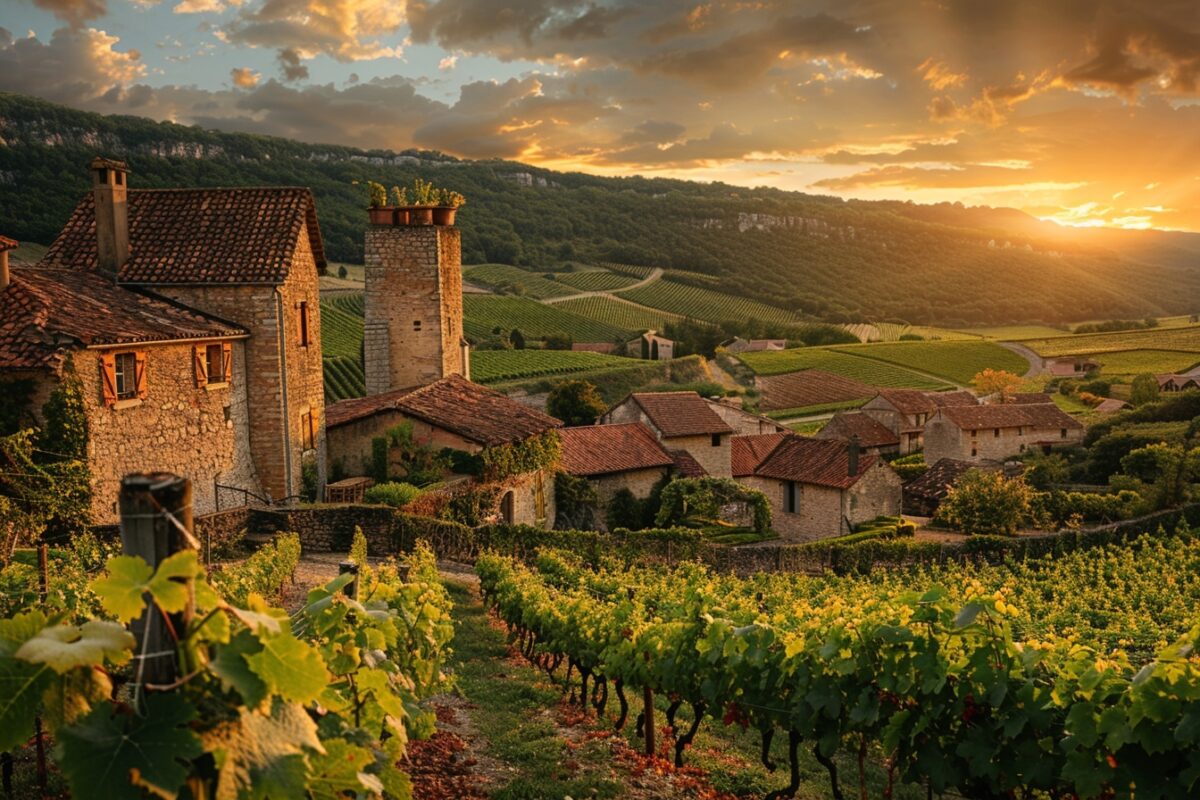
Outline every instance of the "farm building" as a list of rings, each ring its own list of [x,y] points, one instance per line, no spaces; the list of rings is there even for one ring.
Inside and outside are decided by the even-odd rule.
[[[675,341],[659,335],[654,329],[644,333],[638,337],[627,342],[625,346],[626,353],[631,357],[649,360],[670,360],[674,358]]]
[[[1094,413],[1105,414],[1120,411],[1130,407],[1129,403],[1125,401],[1113,398],[1106,398],[1092,409]]]
[[[625,488],[638,498],[646,498],[659,482],[669,476],[676,460],[662,445],[652,431],[641,422],[564,428],[560,432],[562,443],[561,470],[570,474],[587,478],[598,493],[600,507],[606,507],[618,491]]]
[[[972,469],[994,471],[1002,468],[999,462],[974,462],[947,458],[943,458],[930,465],[924,473],[903,486],[903,497],[902,510],[904,514],[931,517],[936,513],[938,507],[950,489],[964,473]]]
[[[1160,391],[1169,393],[1185,391],[1191,389],[1200,389],[1200,375],[1182,374],[1159,374],[1156,378]]]
[[[730,439],[735,429],[713,410],[707,401],[695,392],[666,392],[662,393],[633,393],[611,408],[599,421],[603,424],[640,422],[648,426],[665,448],[670,452],[683,451],[707,474],[717,477],[730,477]],[[691,469],[686,461],[682,468]]]
[[[899,451],[900,437],[877,420],[861,412],[839,412],[832,417],[813,438],[846,441],[854,439],[865,452],[872,454],[893,454]]]
[[[765,411],[774,411],[864,400],[876,394],[876,388],[856,380],[817,369],[809,369],[801,371],[771,376],[758,376],[755,380],[755,387],[761,394],[760,407]]]
[[[1054,377],[1081,377],[1089,373],[1100,369],[1101,365],[1092,359],[1081,357],[1047,358],[1044,363],[1046,371]]]
[[[91,163],[93,190],[78,203],[59,236],[36,267],[12,270],[0,297],[0,381],[32,380],[31,408],[37,408],[63,376],[73,371],[82,385],[89,426],[88,458],[94,485],[94,521],[103,523],[115,520],[119,480],[127,472],[167,469],[192,478],[196,513],[212,511],[226,490],[225,502],[242,502],[246,492],[284,498],[302,492],[302,467],[311,464],[324,482],[324,407],[317,280],[326,263],[312,193],[298,188],[131,190],[125,164],[98,158]]]
[[[771,351],[781,351],[787,349],[788,343],[786,339],[755,339],[747,340],[740,337],[735,337],[720,345],[727,351],[734,354],[748,352]]]
[[[882,458],[860,452],[855,444],[837,440],[823,440],[789,434],[735,438],[736,481],[765,493],[771,505],[774,529],[787,541],[809,541],[847,534],[857,525],[881,515],[899,515],[901,505],[901,480]]]
[[[941,408],[955,406],[976,406],[978,402],[974,395],[964,390],[949,392],[933,392],[905,389],[888,389],[880,391],[861,408],[862,412],[888,428],[899,440],[899,453],[905,455],[921,450],[926,422],[934,412]]]
[[[1084,430],[1082,424],[1052,403],[963,406],[951,406],[938,409],[925,424],[925,457],[929,464],[945,458],[974,462],[1003,460],[1032,448],[1048,451],[1053,447],[1072,446],[1081,442]]]

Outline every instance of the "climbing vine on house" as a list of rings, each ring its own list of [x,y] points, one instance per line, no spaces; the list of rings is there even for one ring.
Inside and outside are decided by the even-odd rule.
[[[553,430],[539,436],[526,439],[522,441],[484,448],[480,453],[483,463],[483,478],[488,481],[501,481],[517,475],[540,471],[549,471],[555,468],[561,456],[561,441],[557,432]]]
[[[772,518],[768,499],[762,492],[743,486],[730,479],[706,477],[702,478],[682,478],[671,481],[661,492],[661,503],[656,519],[656,524],[663,528],[678,525],[696,526],[716,523],[721,517],[723,509],[733,504],[745,504],[751,510],[754,532],[762,534],[770,530]]]

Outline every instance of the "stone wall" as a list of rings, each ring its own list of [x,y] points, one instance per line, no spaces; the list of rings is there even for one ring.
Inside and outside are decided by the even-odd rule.
[[[642,499],[648,497],[656,484],[668,474],[668,467],[649,468],[593,477],[588,479],[591,484],[596,490],[598,497],[598,509],[601,519],[605,514],[608,506],[615,494],[622,489],[627,489],[636,497]]]
[[[460,345],[463,337],[463,316],[460,230],[452,226],[390,226],[368,225],[365,237],[365,283],[364,338],[366,390],[369,396],[392,389],[425,384],[451,374],[464,374],[466,370]]]
[[[361,528],[368,541],[368,551],[373,556],[384,556],[395,553],[391,522],[396,514],[395,508],[384,506],[350,505],[317,505],[296,508],[258,509],[251,512],[251,525],[255,533],[295,532],[299,535],[304,552],[349,552],[356,526]]]
[[[547,470],[515,476],[503,482],[503,490],[501,494],[501,503],[506,492],[511,492],[513,499],[513,510],[512,519],[507,521],[513,524],[529,525],[541,528],[552,527],[556,514],[554,483],[554,474]],[[542,501],[540,510],[537,496],[540,485]]]
[[[372,455],[372,440],[383,435],[391,427],[406,422],[412,423],[415,441],[439,449],[447,447],[471,453],[479,452],[481,446],[455,434],[417,419],[410,418],[400,411],[392,410],[383,412],[329,429],[326,434],[330,469],[334,469],[335,463],[345,476],[364,476],[369,474]],[[397,475],[403,471],[398,462],[392,462],[392,468]]]
[[[976,430],[964,430],[937,414],[926,424],[925,439],[926,462],[932,464],[943,458],[978,462],[987,461],[1002,461],[1010,457],[1018,455],[1028,449],[1039,448],[1048,442],[1056,446],[1071,446],[1082,442],[1084,430],[1080,428],[1061,428],[1020,427],[987,428]]]
[[[131,472],[168,471],[192,480],[194,510],[198,515],[216,510],[215,483],[259,491],[247,443],[245,360],[242,342],[234,342],[233,384],[204,387],[195,386],[192,343],[112,348],[108,352],[145,351],[147,398],[118,401],[113,407],[103,405],[98,351],[79,351],[72,356],[75,370],[81,380],[89,425],[88,459],[93,477],[93,520],[101,524],[117,520],[116,503],[122,477]]]
[[[837,489],[802,483],[796,484],[797,499],[796,512],[786,511],[785,498],[786,481],[752,476],[739,479],[740,483],[763,492],[767,497],[772,511],[772,528],[785,540],[791,542],[807,542],[836,536],[850,532],[843,519],[843,492]]]
[[[882,461],[877,460],[844,495],[844,516],[849,520],[851,525],[857,525],[880,516],[900,516],[903,490],[900,476]]]

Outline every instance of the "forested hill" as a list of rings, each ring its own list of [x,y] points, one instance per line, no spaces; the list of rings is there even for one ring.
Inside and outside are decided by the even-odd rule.
[[[309,186],[316,195],[327,251],[333,260],[361,261],[364,195],[351,181],[374,179],[388,185],[409,183],[418,175],[466,194],[469,203],[460,214],[465,262],[498,262],[548,269],[566,260],[606,261],[671,267],[715,275],[724,290],[831,321],[884,320],[945,324],[1062,321],[1193,312],[1200,293],[1200,234],[1065,233],[1013,210],[852,201],[792,192],[639,177],[611,178],[556,172],[505,161],[466,161],[430,151],[369,151],[82,112],[19,95],[0,93],[0,234],[48,244],[89,185],[86,164],[96,153],[124,159],[130,163],[134,188],[265,184]]]

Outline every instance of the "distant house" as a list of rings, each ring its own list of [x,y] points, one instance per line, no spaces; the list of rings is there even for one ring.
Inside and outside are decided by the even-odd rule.
[[[593,352],[603,354],[613,354],[616,350],[616,344],[611,342],[573,342],[570,350],[577,352]]]
[[[335,470],[351,475],[370,474],[374,440],[396,424],[410,423],[417,443],[475,454],[486,448],[525,441],[561,427],[561,422],[498,392],[452,374],[428,384],[338,402],[326,407],[327,438],[330,458]],[[500,513],[503,521],[545,526],[553,522],[553,476],[540,471],[523,474],[507,482],[500,503]],[[393,464],[398,473],[403,467]]]
[[[606,507],[616,493],[622,489],[627,489],[639,498],[646,498],[658,482],[669,475],[675,464],[675,458],[665,449],[651,430],[641,422],[564,428],[560,432],[562,444],[561,470],[570,474],[587,478],[597,491],[601,508]]]
[[[704,400],[714,412],[733,428],[736,435],[744,435],[763,434],[777,432],[788,432],[789,428],[767,417],[747,411],[740,406],[740,398],[721,398],[717,399],[707,398]]]
[[[940,408],[959,406],[969,407],[978,405],[978,399],[968,391],[934,392],[906,389],[886,389],[880,391],[860,409],[863,413],[879,422],[899,438],[899,453],[905,455],[922,450],[926,421]]]
[[[779,351],[787,349],[788,343],[786,339],[752,339],[748,340],[736,337],[721,345],[729,352],[735,354],[747,352],[770,351]]]
[[[755,379],[755,387],[760,393],[760,408],[765,411],[772,411],[865,400],[875,395],[878,390],[870,385],[839,375],[816,369],[807,370],[772,376],[760,376]]]
[[[640,422],[647,425],[668,452],[685,451],[709,476],[730,477],[730,439],[735,429],[711,408],[708,402],[695,392],[666,392],[662,393],[633,393],[610,409],[599,421],[603,424]]]
[[[900,513],[902,488],[899,476],[879,456],[863,454],[854,445],[838,440],[823,440],[789,434],[734,438],[736,478],[740,483],[764,492],[771,505],[774,529],[787,541],[809,541],[846,534],[856,525],[881,515],[896,515]]]
[[[1064,358],[1053,358],[1045,360],[1045,368],[1053,377],[1081,377],[1101,368],[1101,364],[1091,359],[1083,357],[1068,357]]]
[[[1200,375],[1188,374],[1161,374],[1156,376],[1157,381],[1160,391],[1170,393],[1180,392],[1192,389],[1200,389]]]
[[[1000,469],[1001,465],[996,462],[974,462],[947,458],[943,458],[930,465],[923,474],[903,486],[903,513],[918,516],[932,517],[950,489],[964,473],[972,469],[992,471]]]
[[[1123,410],[1130,407],[1128,402],[1113,398],[1107,398],[1092,409],[1094,413],[1098,413],[1103,414],[1112,413]]]
[[[900,442],[899,436],[877,420],[862,412],[839,412],[832,417],[814,437],[820,439],[830,439],[844,441],[856,440],[864,452],[872,454],[889,454],[898,453]]]
[[[1003,460],[1033,447],[1047,451],[1054,447],[1076,445],[1082,440],[1084,429],[1081,423],[1051,403],[1036,404],[998,404],[971,406],[951,406],[938,409],[925,424],[925,458],[928,463],[934,463],[943,458],[974,462]]]
[[[670,360],[674,358],[674,352],[675,342],[658,334],[656,331],[650,330],[625,343],[625,351],[628,356],[648,360]]]

